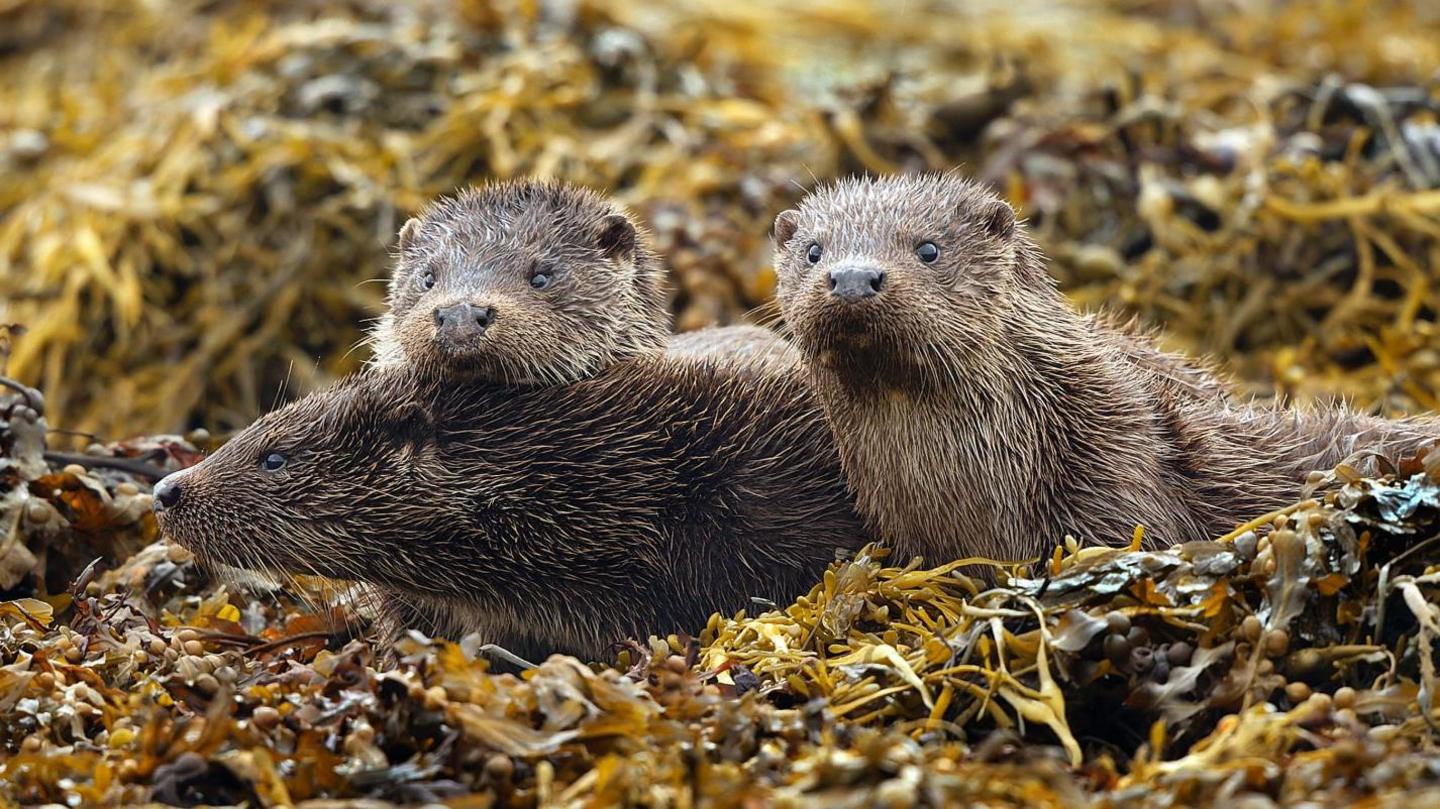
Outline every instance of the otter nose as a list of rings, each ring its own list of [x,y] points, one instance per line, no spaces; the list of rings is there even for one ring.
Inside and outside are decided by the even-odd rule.
[[[879,293],[885,280],[885,272],[876,269],[865,267],[838,267],[828,271],[829,287],[832,294],[847,302],[852,302],[871,297]]]
[[[182,488],[180,483],[173,474],[158,481],[153,488],[152,508],[157,512],[176,507],[181,498]]]
[[[438,334],[454,339],[460,339],[482,336],[487,328],[494,322],[497,314],[494,306],[478,306],[467,303],[461,303],[439,308],[433,312]]]

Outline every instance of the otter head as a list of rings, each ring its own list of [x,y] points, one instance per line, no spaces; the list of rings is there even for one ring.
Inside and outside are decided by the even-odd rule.
[[[500,382],[557,384],[587,377],[616,360],[663,348],[669,330],[662,271],[639,226],[620,205],[588,190],[555,182],[523,181],[496,183],[437,200],[418,217],[407,221],[400,232],[397,264],[390,284],[389,311],[378,333],[382,362],[408,365],[428,373],[467,375]]]
[[[205,562],[274,573],[293,572],[375,582],[413,579],[418,565],[404,562],[426,552],[425,541],[456,516],[448,511],[456,504],[419,495],[433,485],[429,475],[435,467],[434,426],[417,389],[402,384],[377,387],[359,375],[265,415],[198,464],[165,477],[154,488],[154,509],[162,531]]]
[[[794,340],[814,367],[835,373],[843,381],[875,387],[910,387],[952,379],[957,353],[978,352],[1003,339],[1006,310],[1027,288],[1054,289],[1029,239],[1018,230],[1013,209],[994,193],[952,174],[922,174],[843,180],[810,193],[797,208],[779,213],[774,228],[777,298]]]

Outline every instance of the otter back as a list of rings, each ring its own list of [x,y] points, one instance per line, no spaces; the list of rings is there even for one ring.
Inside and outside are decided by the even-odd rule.
[[[774,372],[791,371],[798,373],[802,370],[800,355],[781,335],[759,326],[743,324],[739,325],[710,327],[674,335],[670,340],[666,350],[672,354],[700,358],[708,357],[733,363],[757,363],[767,366]]]

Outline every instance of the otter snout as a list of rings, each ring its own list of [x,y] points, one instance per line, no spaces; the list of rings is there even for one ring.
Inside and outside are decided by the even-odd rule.
[[[494,306],[474,304],[463,302],[434,309],[437,338],[451,342],[469,342],[483,337],[486,331],[495,320],[498,313]]]
[[[881,291],[886,277],[883,271],[872,267],[856,266],[842,266],[831,269],[828,274],[828,283],[831,294],[848,303],[876,296]]]
[[[176,474],[171,474],[157,482],[153,489],[152,507],[154,511],[159,512],[174,508],[180,503],[183,491],[181,482]]]

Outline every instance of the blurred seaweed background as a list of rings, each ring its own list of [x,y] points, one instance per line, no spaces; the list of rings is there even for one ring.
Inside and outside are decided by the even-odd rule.
[[[1082,306],[1123,308],[1165,328],[1171,347],[1216,355],[1250,393],[1310,399],[1340,394],[1387,412],[1435,409],[1440,388],[1437,263],[1440,259],[1440,6],[1423,0],[1284,2],[1268,0],[922,0],[869,4],[857,0],[485,1],[0,0],[0,319],[28,330],[11,345],[6,372],[47,392],[50,424],[115,437],[200,426],[225,429],[245,423],[282,393],[298,394],[363,363],[362,325],[380,310],[394,232],[428,197],[492,177],[553,174],[614,192],[647,218],[673,271],[678,330],[764,317],[773,282],[767,236],[772,216],[819,180],[848,173],[958,167],[1002,187],[1040,235],[1060,280]]]

